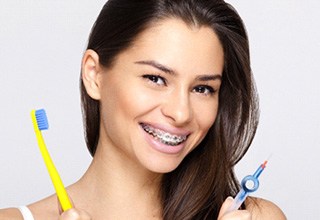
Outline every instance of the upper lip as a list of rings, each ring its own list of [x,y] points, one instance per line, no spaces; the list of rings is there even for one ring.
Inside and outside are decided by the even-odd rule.
[[[165,125],[156,123],[145,123],[143,122],[139,124],[143,124],[163,131],[169,133],[173,135],[182,136],[186,136],[190,135],[191,132],[183,128],[179,128]]]

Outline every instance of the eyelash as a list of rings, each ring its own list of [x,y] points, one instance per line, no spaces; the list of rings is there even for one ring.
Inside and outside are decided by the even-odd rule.
[[[155,84],[160,86],[162,85],[166,86],[167,84],[166,79],[162,77],[159,75],[145,74],[147,75],[143,75],[142,77],[150,81]],[[158,80],[160,80],[163,82],[159,84],[158,81]]]
[[[156,84],[158,86],[167,86],[167,80],[163,77],[159,75],[148,74],[141,76],[145,79],[146,79],[152,83]],[[208,96],[213,95],[216,91],[213,87],[206,85],[198,85],[191,91]],[[163,81],[160,83],[157,81],[159,80]]]
[[[206,85],[198,85],[200,86],[196,86],[192,91],[194,91],[204,95],[207,96],[213,95],[216,91],[213,87]],[[202,90],[204,89],[205,91]],[[203,91],[200,91],[201,90]]]

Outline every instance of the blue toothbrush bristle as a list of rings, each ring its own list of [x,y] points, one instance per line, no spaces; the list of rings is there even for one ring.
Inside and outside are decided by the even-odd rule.
[[[35,113],[36,118],[39,130],[46,130],[50,127],[49,126],[45,110],[43,109],[39,109],[41,110],[36,110]]]

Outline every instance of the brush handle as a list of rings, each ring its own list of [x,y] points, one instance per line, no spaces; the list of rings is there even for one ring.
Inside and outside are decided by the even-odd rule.
[[[248,195],[248,193],[243,189],[241,189],[238,193],[234,199],[232,204],[230,206],[226,212],[227,213],[231,212],[232,211],[238,210],[243,202],[244,202]]]
[[[53,184],[63,211],[65,211],[73,207],[72,206],[72,205],[69,198],[58,172],[55,167],[53,162],[47,149],[40,129],[39,130],[39,125],[37,121],[36,115],[36,111],[32,109],[31,114],[31,116],[33,124],[36,137],[41,154],[43,158],[49,174],[52,182]],[[45,114],[44,117],[46,117]]]
[[[72,206],[69,198],[61,179],[56,169],[48,151],[45,145],[41,132],[38,130],[37,132],[36,130],[36,135],[41,154],[43,158],[48,171],[53,184],[59,200],[63,211],[65,211],[71,208],[72,208]]]

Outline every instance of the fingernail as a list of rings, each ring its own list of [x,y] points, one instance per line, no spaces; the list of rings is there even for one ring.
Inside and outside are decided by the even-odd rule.
[[[228,196],[226,200],[229,202],[233,201],[234,200],[233,197],[229,196],[229,198]]]

